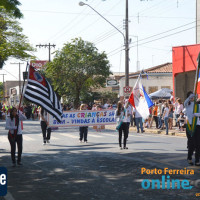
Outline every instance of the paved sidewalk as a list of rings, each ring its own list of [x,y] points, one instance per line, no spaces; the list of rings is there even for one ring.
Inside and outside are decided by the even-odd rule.
[[[166,130],[164,129],[165,130],[156,129],[155,125],[154,127],[153,125],[152,128],[144,128],[145,132],[143,133],[147,133],[158,134],[164,135],[166,134]],[[186,133],[185,131],[181,131],[177,130],[177,127],[173,127],[173,129],[171,130],[169,130],[168,134],[171,135],[175,136],[186,137]],[[116,126],[114,125],[106,125],[106,127],[105,128],[109,130],[115,130]],[[130,127],[129,131],[132,132],[137,132],[137,128],[135,127]]]

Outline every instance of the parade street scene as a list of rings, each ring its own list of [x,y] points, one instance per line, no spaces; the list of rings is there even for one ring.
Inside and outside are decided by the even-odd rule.
[[[0,200],[153,200],[195,200],[200,198],[200,0],[72,0],[34,0],[0,0]]]

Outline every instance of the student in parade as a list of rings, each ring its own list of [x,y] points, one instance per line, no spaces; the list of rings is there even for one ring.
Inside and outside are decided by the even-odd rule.
[[[146,131],[143,130],[143,123],[141,114],[139,113],[137,109],[133,108],[133,113],[135,117],[135,121],[137,129],[137,133],[139,133],[140,131],[139,130],[139,126],[141,130],[141,134],[142,133]]]
[[[168,135],[168,124],[169,116],[168,118],[169,112],[169,107],[167,102],[165,102],[164,105],[163,119],[165,124],[166,130],[166,135]]]
[[[80,126],[79,128],[79,132],[80,136],[79,140],[82,144],[82,140],[84,139],[84,142],[87,143],[88,128],[88,126]],[[87,105],[85,104],[81,104],[80,109],[81,110],[87,110]]]
[[[126,110],[123,105],[121,101],[119,101],[117,105],[117,110],[115,112],[115,118],[117,122],[117,126],[116,130],[117,128],[119,135],[119,146],[121,150],[124,149],[128,149],[128,147],[126,147],[126,143],[128,135],[127,125]],[[123,149],[122,147],[122,131],[124,134]]]
[[[128,131],[127,137],[128,139],[130,125],[132,113],[132,107],[127,98],[125,101],[126,115],[127,120],[126,118],[127,121],[126,124],[127,122],[127,133]]]
[[[18,110],[14,107],[13,107],[8,115],[6,120],[6,124],[5,129],[8,130],[9,130],[8,135],[8,139],[10,143],[11,149],[11,157],[13,165],[14,168],[16,165],[16,160],[15,156],[16,148],[16,142],[17,144],[18,150],[18,154],[17,163],[18,165],[22,165],[21,160],[22,151],[23,141],[22,132],[21,121],[25,120],[27,119],[25,115],[23,115],[21,111],[16,111]]]
[[[51,132],[51,128],[49,126],[48,128],[49,124],[47,120],[47,111],[43,108],[41,108],[40,115],[40,121],[43,137],[43,145],[47,144],[45,143],[50,143]]]
[[[193,165],[192,156],[195,150],[195,164],[196,166],[200,166],[199,158],[200,156],[200,133],[199,135],[200,129],[200,120],[199,122],[200,113],[197,113],[193,114],[194,103],[195,93],[194,95],[191,91],[187,93],[187,98],[184,103],[184,104],[186,111],[186,118],[190,126],[192,125],[192,121],[194,116],[197,116],[197,123],[195,131],[195,132],[192,136],[188,129],[186,129],[186,133],[188,141],[187,140],[188,152],[187,160],[190,165]]]

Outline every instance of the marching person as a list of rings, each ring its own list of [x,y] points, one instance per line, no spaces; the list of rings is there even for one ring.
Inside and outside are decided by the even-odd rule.
[[[136,108],[133,108],[133,113],[135,117],[135,120],[137,129],[137,133],[140,133],[139,130],[139,126],[141,130],[141,133],[142,133],[145,132],[143,128],[143,123],[141,114],[140,114]]]
[[[88,126],[83,126],[79,127],[79,132],[80,136],[79,141],[82,143],[83,138],[84,140],[84,142],[87,143],[88,128]],[[87,105],[85,104],[81,104],[80,109],[81,110],[87,110]]]
[[[43,108],[41,108],[40,115],[40,121],[43,137],[43,145],[47,144],[45,143],[50,143],[51,132],[51,128],[49,126],[48,128],[49,124],[47,120],[47,111]]]
[[[132,113],[132,107],[127,98],[125,101],[126,115],[127,130],[127,137],[128,139],[130,125]]]
[[[126,147],[126,143],[128,135],[127,120],[126,115],[126,111],[122,103],[122,102],[119,101],[117,105],[117,110],[115,112],[115,118],[117,122],[117,124],[118,124],[116,129],[118,130],[119,136],[119,146],[121,150],[124,148],[124,149],[128,149],[128,147]],[[124,134],[123,148],[122,147],[122,131]]]
[[[13,165],[14,168],[16,165],[16,160],[15,156],[16,150],[16,144],[17,142],[18,152],[18,156],[17,163],[18,165],[22,165],[21,160],[23,141],[22,132],[21,121],[25,120],[27,119],[25,115],[23,115],[21,111],[16,111],[18,110],[14,107],[10,110],[10,114],[7,116],[5,129],[8,130],[9,130],[8,135],[8,139],[10,143],[11,149],[11,157]]]
[[[188,141],[187,140],[188,151],[188,155],[187,160],[190,165],[193,165],[192,157],[194,150],[195,152],[195,164],[196,166],[200,166],[199,158],[200,156],[200,133],[199,135],[200,129],[200,123],[199,119],[200,113],[195,113],[193,114],[194,103],[195,93],[194,95],[191,91],[187,93],[187,98],[184,103],[184,104],[186,111],[187,120],[190,126],[192,126],[192,121],[194,116],[198,117],[197,119],[197,123],[194,135],[191,135],[191,134],[188,129],[186,129],[186,133]]]

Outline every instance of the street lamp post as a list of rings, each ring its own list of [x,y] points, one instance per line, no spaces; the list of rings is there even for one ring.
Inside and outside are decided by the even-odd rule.
[[[126,0],[126,13],[125,26],[126,34],[125,36],[123,32],[122,32],[115,26],[110,22],[102,15],[92,7],[90,5],[83,2],[79,2],[80,7],[85,5],[89,7],[100,16],[112,26],[119,32],[122,34],[124,40],[125,50],[125,86],[129,86],[129,39],[128,34],[129,36],[128,29],[128,0]]]

